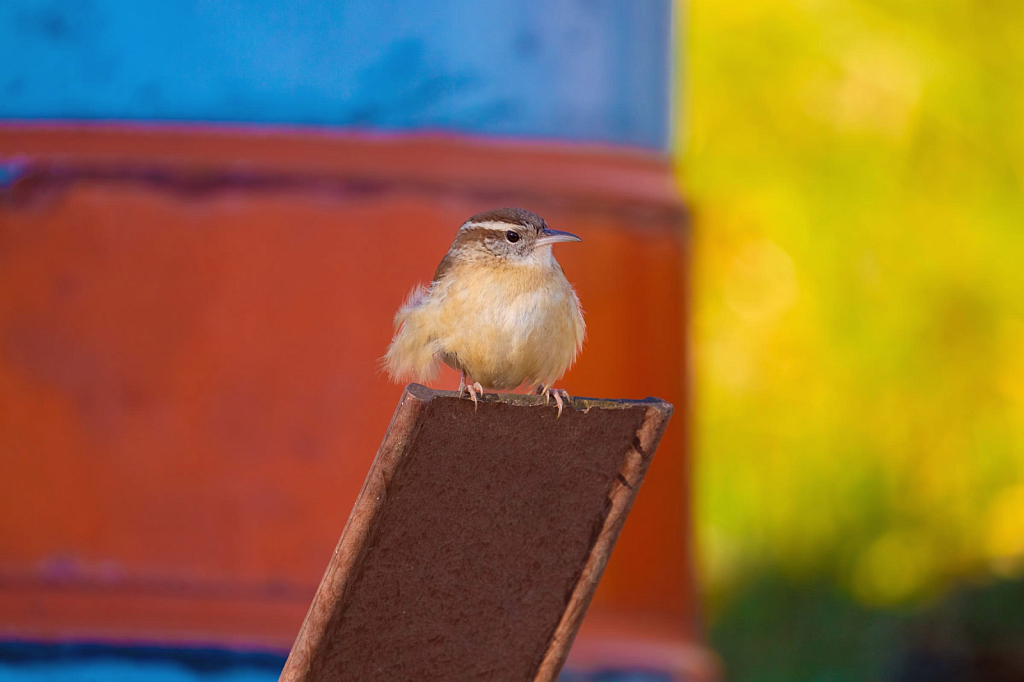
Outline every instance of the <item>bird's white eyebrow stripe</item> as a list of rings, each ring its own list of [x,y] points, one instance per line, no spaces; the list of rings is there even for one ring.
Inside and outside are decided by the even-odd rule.
[[[521,229],[525,226],[519,224],[496,221],[487,221],[485,222],[467,222],[461,226],[460,231],[472,229],[483,229],[499,231],[505,231],[511,229]]]

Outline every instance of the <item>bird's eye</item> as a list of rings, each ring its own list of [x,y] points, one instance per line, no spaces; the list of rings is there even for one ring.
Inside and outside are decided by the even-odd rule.
[[[520,238],[520,234],[513,230],[508,230],[505,235],[508,242],[513,243],[518,242]]]

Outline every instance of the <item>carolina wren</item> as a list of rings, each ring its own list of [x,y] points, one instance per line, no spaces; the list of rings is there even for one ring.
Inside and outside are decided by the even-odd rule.
[[[580,301],[551,250],[554,243],[583,241],[575,235],[550,229],[540,216],[519,208],[504,208],[474,215],[460,227],[448,252],[441,261],[429,286],[414,288],[394,318],[395,332],[383,362],[392,380],[430,381],[437,373],[439,360],[461,372],[460,396],[467,391],[475,406],[485,387],[492,390],[511,390],[529,380],[531,389],[539,386],[538,392],[555,399],[560,417],[566,392],[554,390],[551,385],[573,364],[584,340],[585,328]]]

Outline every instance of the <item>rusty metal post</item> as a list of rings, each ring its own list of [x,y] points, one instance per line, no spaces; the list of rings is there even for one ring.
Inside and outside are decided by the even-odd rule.
[[[280,677],[283,682],[461,679],[554,680],[558,674],[673,409],[669,403],[651,398],[641,401],[575,399],[561,417],[538,396],[488,395],[477,410],[467,398],[413,384],[405,390]]]

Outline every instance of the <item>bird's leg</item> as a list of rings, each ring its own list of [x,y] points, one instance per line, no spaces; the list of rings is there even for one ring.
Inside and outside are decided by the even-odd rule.
[[[547,405],[550,398],[553,398],[558,409],[558,417],[560,417],[562,412],[565,401],[571,401],[570,395],[563,389],[556,389],[541,385],[537,391],[537,395],[544,395],[545,399],[545,405]]]
[[[484,392],[483,388],[479,382],[467,383],[467,377],[465,372],[463,371],[461,375],[459,390],[459,396],[462,397],[463,393],[468,392],[474,404],[474,411],[478,410],[478,402],[477,393],[482,396]]]

